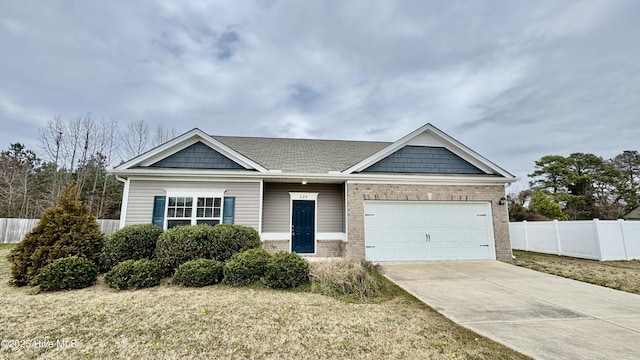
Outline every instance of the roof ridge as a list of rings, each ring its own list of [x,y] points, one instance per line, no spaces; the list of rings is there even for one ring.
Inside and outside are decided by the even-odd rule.
[[[333,139],[323,139],[301,138],[273,137],[253,136],[241,136],[219,135],[209,135],[212,137],[217,139],[220,138],[246,139],[254,139],[277,140],[285,140],[308,141],[315,141],[338,142],[365,143],[390,144],[394,142],[390,141],[384,141],[362,140],[355,140]]]

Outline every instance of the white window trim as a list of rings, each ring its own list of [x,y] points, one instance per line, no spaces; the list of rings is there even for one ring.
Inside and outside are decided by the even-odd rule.
[[[222,189],[216,189],[208,190],[204,189],[190,190],[178,189],[180,190],[166,189],[166,196],[163,227],[164,230],[168,229],[168,225],[169,217],[168,219],[169,197],[188,197],[192,198],[192,216],[190,217],[191,225],[196,225],[199,218],[196,215],[197,213],[197,198],[221,198],[219,224],[222,224],[224,211],[224,198],[226,190]],[[205,220],[218,219],[216,218],[200,218]],[[173,217],[172,219],[181,219],[185,220],[188,218],[177,218]]]

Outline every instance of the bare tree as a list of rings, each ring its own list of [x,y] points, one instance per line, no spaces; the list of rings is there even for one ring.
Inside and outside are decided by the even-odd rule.
[[[176,130],[172,128],[170,129],[166,129],[161,125],[156,126],[156,130],[153,138],[152,145],[154,147],[161,145],[170,140],[176,136]]]
[[[106,158],[106,163],[107,167],[113,167],[114,156],[120,142],[118,122],[114,119],[110,119],[109,121],[103,121],[101,131],[101,137],[103,140],[103,146],[102,151]],[[111,174],[106,174],[103,179],[100,201],[96,216],[98,217],[102,217],[106,204],[107,198],[106,194],[108,181]]]
[[[138,156],[148,149],[150,140],[149,135],[149,125],[143,120],[138,120],[128,124],[126,131],[121,138],[122,138],[122,145],[123,150],[122,157],[128,159]]]
[[[63,143],[65,139],[64,133],[66,128],[65,124],[61,119],[60,115],[55,115],[53,120],[49,120],[44,128],[40,128],[40,137],[41,147],[44,151],[46,155],[45,160],[47,160],[54,165],[53,174],[50,185],[48,188],[50,192],[48,198],[52,200],[57,198],[59,196],[62,185],[62,175],[59,171],[61,158],[63,149]]]

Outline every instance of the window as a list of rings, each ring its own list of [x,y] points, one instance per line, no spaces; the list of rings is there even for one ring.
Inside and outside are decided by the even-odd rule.
[[[169,196],[167,199],[167,229],[177,226],[203,224],[216,225],[221,223],[222,209],[223,203],[222,196]]]

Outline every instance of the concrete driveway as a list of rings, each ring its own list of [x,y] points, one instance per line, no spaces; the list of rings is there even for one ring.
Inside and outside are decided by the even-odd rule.
[[[496,261],[455,261],[457,262],[382,263],[382,270],[385,276],[430,306],[457,323],[520,352],[538,359],[640,359],[640,296],[542,273]]]

